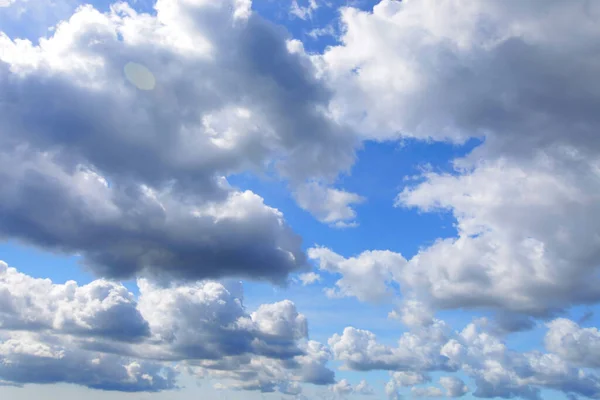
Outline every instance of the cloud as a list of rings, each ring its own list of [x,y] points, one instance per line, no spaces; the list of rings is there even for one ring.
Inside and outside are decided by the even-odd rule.
[[[389,381],[385,386],[385,392],[389,400],[399,400],[403,398],[398,392],[398,388],[394,385],[393,381]]]
[[[404,387],[411,387],[411,393],[413,397],[423,397],[427,398],[440,397],[451,397],[449,398],[461,397],[467,393],[469,389],[460,378],[449,376],[441,376],[438,383],[446,390],[445,394],[440,388],[431,386],[427,387],[417,387],[417,386],[431,381],[431,376],[418,371],[402,371],[400,372],[390,372],[391,378],[386,385],[386,390],[391,398],[399,394],[398,390]]]
[[[41,384],[68,383],[86,386],[90,388],[113,391],[136,392],[142,391],[151,392],[176,389],[176,372],[164,364],[97,352],[92,352],[78,348],[75,343],[52,336],[21,332],[7,334],[4,332],[0,333],[0,375],[12,384],[23,384],[34,383]]]
[[[430,247],[423,250],[409,264],[405,277],[409,285],[439,306],[447,308],[488,306],[538,316],[551,313],[574,304],[595,302],[600,296],[598,288],[590,284],[590,278],[595,272],[596,247],[593,243],[594,227],[586,222],[596,215],[596,190],[592,182],[595,174],[588,163],[584,166],[564,154],[554,158],[550,155],[539,155],[524,166],[503,161],[482,163],[464,176],[430,174],[427,178],[427,182],[403,192],[398,199],[403,206],[414,206],[426,211],[437,207],[451,209],[457,219],[459,238],[440,240]]]
[[[399,399],[399,388],[418,385],[431,381],[425,371],[460,371],[470,377],[477,384],[473,396],[486,398],[497,397],[507,398],[518,397],[539,400],[541,389],[553,389],[564,393],[594,398],[600,394],[600,378],[594,373],[578,367],[560,355],[536,351],[518,352],[509,349],[488,320],[480,319],[468,324],[461,332],[453,332],[441,320],[426,329],[422,327],[403,334],[395,348],[379,343],[373,333],[349,327],[345,329],[342,335],[333,335],[329,341],[335,359],[344,363],[344,367],[357,371],[380,370],[394,371],[386,387],[386,392],[391,399]],[[443,376],[439,383],[447,392],[435,387],[413,387],[412,394],[423,397],[461,397],[469,390],[461,380],[455,377]]]
[[[320,342],[308,341],[308,327],[306,317],[298,312],[294,303],[288,300],[259,306],[254,312],[248,313],[243,305],[243,291],[240,283],[203,281],[192,284],[163,287],[144,279],[138,280],[139,295],[137,299],[121,285],[100,279],[80,287],[74,282],[55,284],[47,279],[34,279],[0,262],[0,376],[9,383],[15,384],[64,382],[109,390],[130,391],[157,391],[174,389],[180,371],[191,368],[194,374],[226,379],[233,388],[294,391],[294,381],[325,385],[334,382],[334,373],[326,366],[332,355]],[[253,386],[252,382],[260,382],[260,386]]]
[[[449,341],[442,349],[442,353],[455,363],[459,363],[463,371],[467,372],[476,383],[477,387],[473,394],[478,397],[506,397],[518,396],[530,399],[540,399],[540,388],[553,389],[567,393],[571,393],[589,397],[597,396],[600,392],[600,378],[596,375],[588,373],[581,369],[575,367],[560,357],[553,354],[534,351],[520,353],[508,349],[506,345],[497,337],[487,330],[485,320],[469,324],[457,337]]]
[[[308,250],[309,258],[318,262],[321,270],[343,276],[336,283],[336,288],[332,288],[326,293],[332,297],[347,297],[354,296],[363,301],[379,301],[389,298],[393,293],[389,285],[399,278],[405,260],[401,255],[388,251],[381,251],[365,252],[356,257],[346,259],[324,247],[316,247]]]
[[[451,1],[402,2],[393,0],[381,0],[370,12],[351,7],[342,8],[341,21],[344,27],[340,45],[329,48],[322,57],[323,68],[329,76],[336,91],[336,111],[340,117],[353,120],[365,135],[380,138],[404,136],[423,138],[463,140],[467,137],[485,135],[493,140],[509,140],[523,150],[544,142],[539,138],[593,141],[593,125],[576,123],[581,120],[598,122],[594,110],[599,96],[593,78],[596,61],[591,52],[596,47],[598,6],[583,3],[546,2],[541,6],[534,2],[505,3],[497,1],[481,3],[473,0],[461,5]],[[451,21],[442,15],[455,15]],[[539,17],[540,6],[545,16]],[[562,90],[567,87],[571,90],[567,94]]]
[[[141,274],[164,280],[174,279],[181,280],[234,275],[283,281],[288,272],[303,268],[305,257],[300,248],[301,240],[285,224],[282,213],[265,205],[262,198],[251,192],[229,191],[224,199],[196,203],[180,199],[177,193],[167,189],[160,191],[136,183],[123,188],[81,165],[70,172],[57,165],[55,156],[38,154],[34,155],[18,151],[18,155],[0,155],[0,164],[6,166],[0,176],[9,189],[1,194],[3,201],[1,234],[5,237],[15,237],[51,249],[82,254],[85,265],[99,275],[114,278],[127,278]]]
[[[548,328],[545,338],[545,345],[548,350],[558,355],[562,358],[580,366],[592,368],[600,368],[600,331],[596,328],[583,328],[573,321],[564,318],[560,318],[552,321],[547,324]]]
[[[80,7],[69,19],[60,23],[53,34],[36,45],[1,34],[0,91],[1,114],[0,157],[2,196],[0,237],[16,239],[48,250],[80,254],[85,265],[100,276],[121,279],[143,274],[156,278],[190,280],[232,276],[283,282],[289,273],[307,266],[300,239],[293,233],[278,210],[268,207],[258,195],[229,187],[223,177],[243,171],[273,173],[298,188],[307,180],[317,179],[327,184],[353,164],[356,141],[351,129],[330,119],[327,109],[331,96],[306,54],[288,51],[286,32],[248,10],[249,1],[210,2],[182,0],[158,0],[155,15],[141,14],[120,2],[104,14],[90,6]],[[340,215],[331,218],[348,218],[346,206],[356,198],[342,198]]]
[[[422,398],[426,398],[443,397],[444,394],[442,390],[436,387],[414,387],[411,389],[411,393],[413,397]]]
[[[366,138],[380,140],[411,138],[459,143],[475,137],[483,143],[465,157],[454,160],[454,170],[448,173],[425,172],[420,183],[407,186],[398,196],[396,205],[424,212],[451,212],[456,220],[457,238],[440,238],[433,245],[425,247],[407,263],[398,282],[404,294],[435,309],[488,308],[505,314],[506,330],[528,329],[528,316],[548,318],[575,304],[592,304],[600,299],[598,285],[593,285],[600,261],[597,243],[598,229],[598,152],[600,143],[595,133],[599,124],[600,88],[596,83],[599,5],[582,2],[521,2],[517,3],[432,1],[405,2],[382,0],[369,12],[350,7],[341,9],[342,36],[339,44],[312,58],[335,93],[330,110],[337,120],[349,122]]]
[[[314,272],[310,272],[308,273],[301,274],[297,277],[302,283],[303,286],[305,286],[313,284],[320,281],[322,279],[320,275]]]
[[[354,394],[359,395],[370,395],[375,394],[373,390],[369,385],[366,380],[362,380],[356,386],[352,386],[346,379],[342,379],[330,387],[331,391],[339,396],[344,397],[348,395]]]
[[[411,327],[426,326],[432,324],[434,320],[434,310],[431,310],[429,306],[417,300],[404,299],[401,304],[399,311],[394,310],[388,314],[390,318],[392,318],[401,320],[406,326]]]
[[[306,34],[310,37],[315,40],[319,39],[320,37],[327,36],[331,36],[335,37],[337,35],[337,31],[335,27],[332,25],[326,25],[328,26],[317,28],[313,28]]]
[[[255,312],[248,314],[242,305],[241,289],[234,286],[227,287],[220,283],[208,281],[190,285],[167,288],[160,288],[145,280],[140,280],[138,284],[140,289],[139,308],[141,313],[148,322],[154,338],[160,345],[154,349],[159,353],[155,356],[178,360],[193,359],[219,360],[227,356],[236,356],[248,353],[286,359],[303,353],[296,344],[298,340],[308,338],[307,318],[297,312],[294,303],[287,301],[259,306]],[[138,354],[148,353],[149,349],[139,348]]]
[[[325,187],[318,183],[314,182],[309,182],[296,188],[294,195],[299,206],[306,210],[310,211],[314,216],[322,222],[338,227],[353,227],[358,225],[353,221],[356,217],[356,213],[351,205],[363,203],[365,199],[357,194],[345,192],[345,191]]]
[[[325,346],[315,341],[299,342],[302,354],[289,359],[279,359],[253,355],[231,356],[218,360],[187,360],[186,364],[191,372],[201,378],[209,377],[221,380],[220,387],[224,389],[247,390],[266,392],[278,391],[285,394],[292,394],[291,392],[301,392],[302,387],[296,384],[302,382],[318,385],[328,385],[335,382],[334,373],[326,365],[331,358],[331,354]]]
[[[408,387],[430,382],[431,378],[426,374],[422,372],[412,371],[401,371],[391,373],[391,382],[397,387]]]
[[[455,377],[449,376],[442,376],[439,381],[441,386],[443,386],[446,390],[446,397],[460,397],[468,393],[469,389],[461,379]]]
[[[84,286],[78,286],[76,282],[70,281],[63,285],[55,284],[46,279],[36,279],[21,273],[0,260],[0,329],[7,330],[51,331],[87,337],[100,337],[133,342],[145,339],[150,333],[148,324],[139,311],[133,295],[122,285],[100,279]]]
[[[319,8],[319,5],[316,0],[307,0],[307,6],[301,6],[298,2],[298,0],[293,0],[289,10],[290,14],[296,17],[304,20],[309,19],[312,17],[313,12]]]
[[[371,395],[375,393],[366,380],[362,380],[355,386],[354,391],[355,393],[365,395]]]
[[[350,383],[345,379],[341,380],[330,387],[331,391],[332,391],[337,394],[343,396],[348,395],[352,393],[354,389]]]
[[[448,340],[447,326],[442,321],[437,321],[435,325],[410,332],[404,333],[398,342],[398,347],[392,347],[377,343],[377,337],[371,332],[350,327],[345,328],[342,335],[336,334],[329,339],[328,343],[336,359],[343,362],[346,368],[359,371],[380,370],[412,371],[443,370],[453,370],[454,366],[447,357],[440,353],[442,347]]]

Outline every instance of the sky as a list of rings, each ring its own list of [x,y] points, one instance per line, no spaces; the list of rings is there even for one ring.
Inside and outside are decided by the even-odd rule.
[[[463,1],[447,0],[109,0],[0,0],[0,399],[164,400],[219,399],[335,400],[436,398],[557,400],[600,399],[600,113],[600,3],[586,0]]]

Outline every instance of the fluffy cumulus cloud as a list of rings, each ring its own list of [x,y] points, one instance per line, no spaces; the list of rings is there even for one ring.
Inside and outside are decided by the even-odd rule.
[[[440,385],[444,387],[446,390],[445,396],[449,397],[460,397],[468,393],[469,389],[462,380],[456,377],[448,376],[442,376],[439,381]]]
[[[325,385],[334,382],[334,374],[326,365],[331,358],[330,352],[320,343],[308,340],[307,320],[290,301],[262,305],[249,314],[243,306],[242,284],[205,281],[182,286],[160,287],[144,279],[137,280],[140,294],[137,298],[121,285],[101,280],[80,287],[74,282],[56,284],[46,279],[34,279],[1,262],[0,268],[0,374],[5,381],[13,384],[66,382],[98,389],[126,391],[159,391],[176,388],[177,372],[188,369],[198,375],[225,379],[234,388],[253,389],[267,391],[269,387],[288,394],[301,389],[299,383],[305,382]]]
[[[406,136],[422,138],[461,140],[474,135],[485,135],[502,142],[516,152],[516,143],[525,154],[533,146],[549,144],[554,141],[582,144],[595,142],[592,134],[597,117],[598,87],[594,79],[597,62],[594,52],[599,32],[597,21],[599,6],[582,1],[570,2],[551,1],[547,2],[526,1],[507,4],[501,1],[480,2],[380,0],[371,11],[350,7],[342,9],[341,20],[344,27],[341,44],[326,50],[319,60],[337,94],[334,110],[340,118],[353,120],[365,135],[379,139]]]
[[[366,380],[363,380],[354,386],[346,379],[342,379],[330,387],[331,391],[337,395],[341,397],[353,394],[360,395],[372,395],[374,392]]]
[[[460,333],[445,328],[443,335],[439,333],[441,326],[446,325],[440,321],[425,331],[413,331],[402,336],[397,347],[382,345],[371,332],[347,328],[342,335],[335,335],[329,340],[335,357],[348,368],[356,370],[406,370],[399,372],[393,372],[386,386],[386,392],[391,399],[398,399],[402,387],[411,387],[411,393],[418,397],[461,397],[470,390],[461,379],[453,376],[442,376],[439,381],[440,387],[420,385],[430,382],[427,371],[460,371],[470,377],[475,383],[474,396],[486,398],[500,397],[505,398],[517,397],[535,400],[541,399],[541,389],[557,390],[569,395],[596,398],[600,395],[600,377],[597,373],[580,367],[580,360],[564,357],[549,346],[550,352],[531,351],[521,352],[510,350],[489,320],[481,319],[468,324]],[[432,363],[437,357],[439,362]],[[560,325],[565,322],[557,320]]]
[[[223,1],[160,0],[155,3],[156,15],[139,13],[123,2],[103,13],[90,6],[82,6],[67,20],[59,23],[52,35],[37,44],[0,34],[0,133],[0,183],[2,187],[0,237],[16,239],[55,251],[81,254],[86,266],[102,276],[124,278],[141,273],[172,279],[199,279],[234,276],[281,281],[290,273],[306,266],[300,239],[290,230],[279,211],[267,206],[258,195],[228,186],[224,176],[243,171],[272,172],[299,189],[307,179],[319,178],[327,203],[324,209],[315,209],[317,217],[331,223],[354,218],[348,204],[359,201],[359,197],[325,186],[353,163],[355,142],[350,129],[332,120],[327,109],[331,96],[306,55],[288,50],[286,32],[250,11],[248,1]]]
[[[430,398],[441,397],[443,396],[443,392],[440,388],[434,387],[412,387],[411,392],[412,396],[418,398]]]
[[[299,206],[309,211],[322,222],[327,223],[334,227],[343,228],[352,227],[356,227],[357,223],[353,220],[356,216],[356,212],[352,207],[353,204],[360,204],[366,200],[362,197],[353,193],[349,193],[341,190],[325,187],[317,182],[310,182],[298,187],[294,194]]]
[[[389,370],[385,393],[393,400],[406,393],[416,397],[462,397],[542,399],[543,390],[558,390],[570,398],[600,398],[600,334],[597,328],[556,316],[573,306],[600,301],[600,157],[599,2],[583,1],[380,0],[370,11],[350,6],[340,8],[340,41],[318,54],[309,54],[280,27],[253,13],[250,0],[156,0],[153,14],[144,14],[121,2],[104,11],[82,5],[37,43],[0,34],[0,240],[14,240],[54,252],[80,255],[83,266],[101,278],[85,285],[32,278],[0,262],[0,386],[65,382],[105,390],[152,391],[175,389],[180,371],[218,380],[218,387],[302,396],[303,383],[329,386],[331,397],[373,393],[368,384],[337,380],[328,366],[332,360],[353,371]],[[424,212],[444,212],[454,216],[457,235],[430,241],[408,258],[394,251],[357,249],[355,256],[317,245],[304,253],[301,239],[287,224],[283,214],[256,193],[232,186],[227,178],[242,172],[281,179],[298,206],[331,227],[358,227],[357,206],[367,199],[339,187],[338,174],[349,171],[361,142],[408,139],[462,144],[470,140],[476,147],[452,162],[449,172],[430,168],[398,190],[394,206]],[[323,281],[327,297],[354,297],[361,301],[396,305],[390,316],[401,320],[407,329],[395,345],[381,343],[373,332],[349,326],[324,344],[309,340],[307,320],[288,299],[246,310],[240,282],[212,280],[248,278],[283,283],[294,272],[303,285]],[[534,327],[537,318],[547,323],[543,351],[512,350],[506,335]],[[492,319],[477,319],[457,332],[439,318],[439,310],[484,310]],[[301,0],[289,2],[291,15],[308,21],[321,3]],[[137,278],[138,296],[114,279]],[[311,260],[319,272],[308,272]]]
[[[430,382],[431,378],[426,374],[422,372],[416,371],[402,371],[391,373],[391,380],[395,386],[402,387],[408,387]]]
[[[352,296],[364,301],[380,301],[390,297],[394,292],[390,287],[393,283],[398,281],[405,260],[401,255],[388,251],[367,251],[356,257],[345,258],[324,247],[316,247],[308,250],[309,258],[317,262],[320,270],[343,276],[336,283],[334,288],[330,288],[326,293],[331,297],[345,297]]]
[[[322,277],[318,274],[314,272],[309,272],[307,273],[299,274],[298,279],[304,287],[305,286],[310,285],[321,281]]]
[[[309,383],[317,385],[327,385],[335,383],[334,374],[326,365],[332,357],[328,349],[320,343],[313,341],[308,341],[297,344],[303,353],[290,359],[270,358],[263,356],[249,355],[224,357],[220,360],[188,360],[185,364],[191,373],[201,378],[208,377],[219,379],[218,388],[223,389],[259,391],[265,393],[278,391],[283,394],[298,395],[303,391],[300,383]]]
[[[101,280],[95,281],[83,287],[72,281],[62,285],[54,284],[48,279],[35,279],[19,272],[0,260],[0,329],[5,330],[52,331],[79,336],[102,337],[128,341],[136,341],[147,337],[150,332],[148,323],[140,313],[133,295],[123,285]]]
[[[548,325],[548,331],[545,338],[545,344],[547,349],[567,360],[584,367],[600,368],[600,331],[596,327],[586,328],[582,328],[576,322],[563,318],[551,321]]]
[[[450,359],[441,353],[442,346],[448,341],[450,332],[446,324],[440,320],[433,325],[403,334],[399,340],[397,348],[380,344],[372,332],[349,327],[345,328],[341,335],[336,334],[331,337],[328,342],[336,359],[343,362],[346,368],[360,371],[377,370],[417,371],[440,370],[454,370],[455,366]]]
[[[17,385],[33,383],[41,384],[66,383],[81,385],[95,389],[114,391],[137,392],[142,391],[153,392],[177,388],[176,381],[177,372],[165,364],[106,353],[89,351],[80,348],[73,342],[54,336],[18,332],[6,334],[3,330],[0,334],[0,374],[7,382]]]
[[[385,384],[385,393],[390,400],[398,400],[402,398],[399,391],[406,387],[413,387],[425,383],[430,382],[431,380],[430,376],[425,373],[418,371],[399,371],[399,372],[390,372],[391,379]]]
[[[291,6],[289,11],[291,15],[304,20],[311,18],[314,11],[319,8],[319,3],[315,0],[292,0]],[[302,3],[307,3],[303,5]]]
[[[351,121],[365,137],[379,139],[404,137],[461,142],[473,137],[484,138],[484,143],[464,158],[455,160],[453,173],[425,172],[421,183],[405,188],[398,196],[396,205],[427,212],[442,210],[451,212],[457,220],[458,237],[439,240],[422,250],[406,265],[401,279],[406,293],[436,308],[492,307],[503,314],[507,330],[527,328],[528,322],[520,316],[549,316],[574,304],[592,303],[600,299],[599,286],[595,284],[600,258],[598,251],[598,172],[599,146],[596,137],[600,91],[596,78],[599,5],[586,2],[503,2],[405,1],[383,0],[369,12],[350,7],[342,10],[343,35],[340,43],[314,59],[336,94],[331,110],[340,120]]]

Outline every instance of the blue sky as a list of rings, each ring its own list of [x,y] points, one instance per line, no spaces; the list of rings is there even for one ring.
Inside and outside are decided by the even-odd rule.
[[[600,208],[598,117],[600,93],[595,77],[599,8],[586,2],[490,2],[262,0],[245,1],[159,0],[134,0],[111,8],[112,1],[98,0],[85,9],[76,0],[15,0],[0,9],[0,122],[0,219],[0,262],[0,286],[0,316],[0,397],[10,399],[193,399],[314,399],[487,398],[564,399],[600,397],[599,266]]]

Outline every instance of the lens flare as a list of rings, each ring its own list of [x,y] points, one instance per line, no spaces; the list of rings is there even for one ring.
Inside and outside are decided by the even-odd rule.
[[[148,91],[154,89],[156,84],[155,78],[152,72],[147,68],[143,65],[131,62],[130,62],[125,65],[124,70],[125,75],[129,82],[131,83],[139,89]]]

